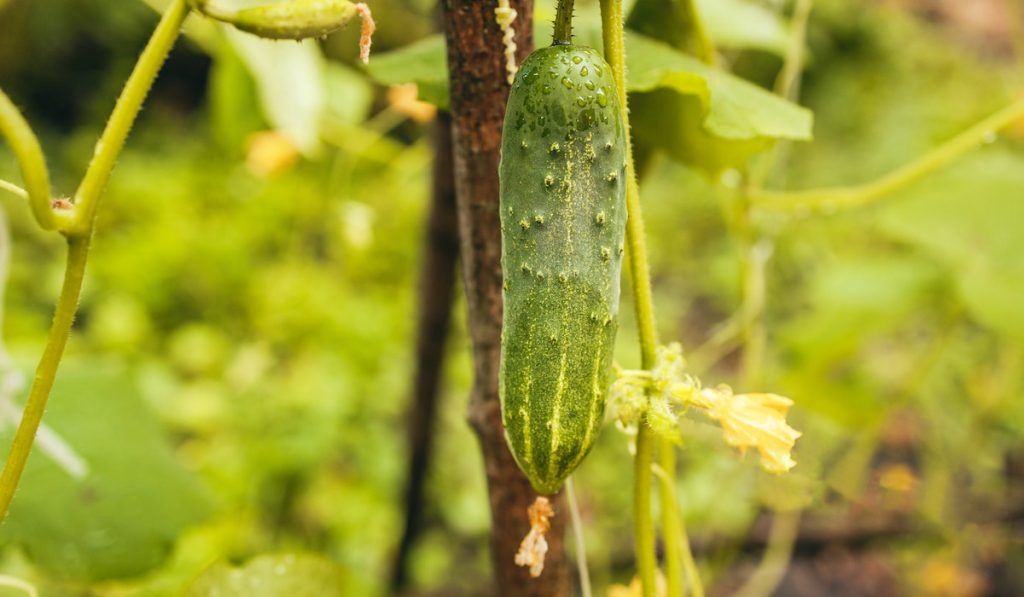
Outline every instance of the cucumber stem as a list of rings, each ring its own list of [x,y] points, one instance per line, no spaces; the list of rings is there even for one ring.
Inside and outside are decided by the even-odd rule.
[[[611,67],[616,84],[626,135],[627,152],[626,199],[627,206],[626,241],[641,349],[642,369],[652,369],[655,363],[657,342],[651,286],[642,213],[629,133],[629,124],[625,77],[624,26],[622,0],[601,0],[600,4],[605,58]],[[651,509],[652,485],[652,467],[655,450],[653,432],[643,418],[638,427],[634,473],[634,525],[636,560],[644,597],[654,597],[656,589],[657,565],[655,549],[655,533]],[[675,537],[665,537],[669,541],[675,541]]]
[[[175,0],[165,12],[124,87],[101,137],[97,143],[95,152],[75,196],[76,216],[68,236],[86,236],[91,234],[97,206],[103,190],[148,92],[180,32],[181,27],[190,9],[185,0]]]
[[[574,0],[559,0],[556,9],[556,15],[554,23],[553,45],[570,45],[572,42],[572,21]]]
[[[0,137],[6,138],[21,170],[25,187],[24,191],[29,199],[32,213],[40,227],[45,230],[58,230],[58,223],[51,207],[51,198],[49,177],[43,154],[38,139],[15,105],[1,89],[0,91]],[[3,188],[10,191],[13,185],[9,186],[5,184]]]

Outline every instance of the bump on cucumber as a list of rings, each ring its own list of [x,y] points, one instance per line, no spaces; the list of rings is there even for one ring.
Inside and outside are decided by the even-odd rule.
[[[558,45],[538,50],[522,63],[512,86],[505,117],[500,169],[502,248],[504,299],[500,383],[503,419],[511,452],[539,494],[554,494],[592,448],[603,419],[618,319],[620,269],[624,250],[626,149],[624,128],[611,69],[594,49],[568,45]]]

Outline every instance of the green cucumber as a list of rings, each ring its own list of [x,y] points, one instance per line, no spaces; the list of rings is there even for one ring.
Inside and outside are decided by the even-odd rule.
[[[199,11],[207,16],[230,24],[238,29],[267,39],[298,40],[324,36],[341,28],[359,14],[359,7],[354,3],[347,0],[290,0],[235,10],[231,10],[218,6],[218,2],[211,3],[207,0],[192,0],[193,6]]]
[[[620,270],[624,250],[626,151],[624,126],[611,69],[594,49],[556,44],[533,53],[521,64],[511,89],[504,123],[500,169],[500,188],[504,311],[499,388],[507,440],[517,462],[539,494],[554,494],[592,448],[603,419],[618,320]]]

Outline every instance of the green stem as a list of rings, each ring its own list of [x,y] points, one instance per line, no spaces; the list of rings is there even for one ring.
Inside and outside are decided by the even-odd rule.
[[[90,241],[89,236],[68,239],[68,255],[63,284],[47,344],[38,366],[33,384],[7,460],[0,478],[0,522],[5,518],[30,452],[39,426],[74,319],[85,270]]]
[[[694,597],[704,597],[704,588],[694,559],[686,529],[681,517],[677,515],[677,522],[671,530],[680,549],[678,554],[690,591]],[[665,501],[662,506],[677,511],[681,508],[676,491],[675,475],[669,471],[665,471],[660,466],[652,467],[653,472],[659,477]],[[669,595],[682,595],[682,591],[675,593],[670,591]],[[671,531],[667,528],[666,535]]]
[[[775,83],[774,90],[777,95],[787,99],[793,99],[799,92],[800,78],[804,65],[804,55],[807,42],[806,33],[810,15],[814,0],[797,0],[790,22],[791,31],[782,67]]]
[[[626,92],[623,8],[621,0],[600,0],[605,58],[611,67],[616,84],[626,135],[627,152],[626,197],[627,209],[626,240],[640,342],[642,369],[652,369],[655,363],[657,340],[655,329],[653,303],[642,213],[629,132],[628,106]],[[652,434],[645,420],[640,420],[636,442],[634,493],[634,518],[637,566],[645,597],[653,596],[655,592],[657,572],[653,518],[651,512],[651,465],[653,461],[654,444]]]
[[[612,69],[626,130],[627,158],[626,199],[628,216],[626,226],[626,234],[629,262],[641,349],[642,369],[651,369],[655,362],[657,342],[651,285],[646,246],[642,210],[639,200],[639,190],[635,174],[629,130],[628,107],[625,83],[625,54],[623,33],[622,0],[601,0],[601,9],[605,57]]]
[[[574,0],[558,0],[554,24],[553,45],[568,45],[572,43],[572,24]]]
[[[761,240],[759,231],[752,221],[750,205],[745,196],[741,197],[742,205],[739,213],[740,221],[740,241],[742,246],[741,267],[741,291],[742,299],[741,312],[742,330],[741,335],[743,348],[742,359],[742,382],[746,388],[755,388],[761,386],[766,340],[766,334],[763,318],[766,300],[766,290],[765,267],[768,256]]]
[[[162,18],[119,98],[78,191],[74,221],[65,233],[68,239],[68,255],[63,284],[47,344],[41,358],[25,409],[0,479],[0,523],[5,518],[36,436],[72,326],[84,276],[97,202],[132,124],[157,73],[179,32],[188,10],[185,0],[175,0]]]
[[[654,597],[656,592],[657,574],[657,566],[655,546],[655,531],[651,509],[652,489],[652,475],[650,465],[653,461],[654,441],[653,433],[644,420],[638,425],[638,433],[636,437],[636,451],[634,461],[634,539],[638,574],[641,581],[643,597]]]
[[[0,575],[0,586],[10,587],[21,591],[26,594],[27,597],[38,597],[38,592],[34,585],[26,581],[12,576],[4,575]]]
[[[992,140],[999,130],[1024,117],[1024,97],[1022,97],[969,128],[920,158],[874,181],[862,185],[814,189],[786,192],[751,189],[749,195],[754,208],[770,211],[815,211],[864,206],[878,201],[893,193],[903,189],[968,152]]]
[[[575,491],[573,478],[571,475],[566,481],[566,495],[573,529],[577,560],[578,573],[580,577],[581,597],[592,597],[592,590],[587,561],[584,530]]]
[[[777,75],[774,86],[774,92],[782,98],[793,101],[798,97],[805,60],[804,56],[807,43],[806,34],[811,11],[813,7],[813,0],[797,0],[790,22],[791,31],[781,69]],[[747,182],[748,188],[760,189],[779,163],[784,162],[789,153],[790,143],[781,140],[771,148],[755,163]]]
[[[82,236],[91,234],[99,199],[144,100],[169,52],[178,36],[182,25],[189,11],[186,0],[174,0],[162,17],[149,42],[143,51],[118,100],[105,129],[96,146],[93,158],[75,196],[76,213],[70,234]]]
[[[667,478],[660,486],[660,496],[663,532],[666,537],[680,535],[682,526],[678,507],[675,501],[674,477],[677,467],[675,450],[672,442],[663,438],[659,440],[658,453],[659,467]],[[665,548],[665,566],[668,595],[684,595],[684,583],[683,579],[681,545],[676,541],[666,541]]]
[[[4,180],[0,180],[0,190],[3,190],[18,196],[24,199],[28,199],[29,196],[26,190],[8,181]]]
[[[0,89],[0,132],[7,140],[19,164],[33,215],[39,225],[46,230],[55,230],[59,228],[58,220],[51,206],[50,182],[44,156],[37,138],[17,108],[5,93]]]
[[[786,512],[775,512],[772,523],[767,546],[761,562],[756,570],[741,588],[735,593],[735,597],[767,597],[774,594],[782,580],[789,565],[798,535],[801,514],[798,510]]]

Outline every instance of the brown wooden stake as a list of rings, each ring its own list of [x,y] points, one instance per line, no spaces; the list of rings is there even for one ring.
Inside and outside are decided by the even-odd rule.
[[[569,572],[563,541],[567,513],[562,496],[552,497],[555,514],[547,538],[549,545],[545,570],[539,578],[531,578],[528,569],[515,566],[514,557],[530,526],[527,510],[537,496],[511,456],[505,440],[498,397],[498,378],[502,308],[501,241],[500,236],[498,171],[502,125],[508,90],[502,34],[494,19],[497,2],[474,0],[444,0],[442,6],[448,53],[456,193],[463,278],[467,299],[469,328],[473,349],[475,376],[467,416],[480,441],[487,476],[492,522],[491,544],[497,594],[514,597],[568,595],[570,591]],[[515,23],[518,64],[532,51],[532,0],[511,0],[511,7],[519,13]]]

